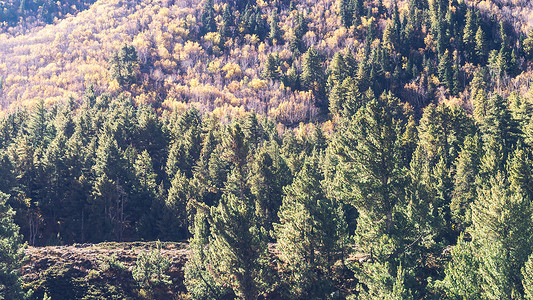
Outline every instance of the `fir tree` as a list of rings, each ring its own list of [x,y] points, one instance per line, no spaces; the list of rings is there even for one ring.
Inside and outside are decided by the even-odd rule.
[[[335,260],[335,254],[339,248],[339,236],[337,236],[338,219],[336,215],[335,203],[326,197],[321,182],[324,178],[320,171],[317,154],[315,153],[307,159],[291,185],[286,188],[279,214],[280,224],[274,224],[274,231],[279,245],[280,259],[287,266],[289,287],[293,296],[311,298],[323,298],[330,293],[332,286],[332,270]]]
[[[302,72],[301,76],[302,84],[310,89],[313,93],[315,100],[316,106],[322,109],[327,110],[327,101],[325,93],[325,86],[326,80],[324,71],[322,65],[322,59],[320,54],[316,51],[314,47],[311,47],[304,55],[303,59],[302,68]]]
[[[236,295],[244,299],[255,299],[265,291],[265,282],[268,271],[266,240],[267,236],[255,212],[255,206],[254,199],[251,193],[247,177],[247,164],[249,147],[239,126],[237,125],[228,129],[228,136],[225,142],[227,160],[232,161],[233,169],[228,179],[223,196],[217,207],[212,208],[210,214],[210,223],[212,227],[210,253],[211,259],[217,262],[218,266],[215,271],[222,283],[229,284],[233,289]]]
[[[270,30],[268,38],[273,44],[277,44],[277,43],[281,44],[283,42],[282,38],[283,34],[282,31],[279,26],[279,20],[278,13],[276,9],[273,9],[270,24]]]
[[[352,23],[354,16],[354,12],[352,4],[352,0],[340,0],[339,7],[339,16],[340,14],[342,26],[349,28],[352,24]]]
[[[213,0],[207,0],[204,4],[203,11],[201,17],[201,24],[202,22],[201,33],[202,35],[209,32],[216,32],[217,25],[216,24],[215,17],[214,4]]]
[[[453,89],[453,79],[452,62],[449,51],[445,50],[443,55],[440,57],[438,71],[440,80],[441,80],[450,91]]]
[[[278,69],[278,62],[277,62],[275,57],[271,54],[270,53],[267,57],[264,68],[262,72],[262,76],[267,79],[271,80],[275,80],[279,79],[280,75]]]
[[[23,296],[21,292],[21,283],[18,272],[22,259],[24,255],[23,251],[22,236],[19,235],[19,227],[13,222],[13,217],[15,213],[7,203],[9,196],[0,192],[0,276],[0,298],[5,299],[23,299]]]
[[[481,163],[481,148],[479,138],[476,134],[476,136],[469,136],[465,139],[463,147],[459,155],[456,165],[456,171],[454,189],[452,194],[452,198],[450,206],[454,222],[458,226],[457,230],[460,231],[465,229],[471,225],[471,205],[477,197],[477,190],[476,179]]]
[[[375,239],[383,234],[389,234],[395,226],[394,215],[396,205],[402,201],[404,181],[404,163],[401,159],[400,138],[403,129],[401,118],[402,112],[397,100],[390,95],[385,95],[378,99],[373,99],[357,112],[348,125],[337,138],[335,144],[342,163],[338,171],[340,186],[338,196],[352,203],[358,210],[360,214],[357,230],[359,247],[366,253],[373,255],[388,255],[376,244]]]
[[[523,275],[522,285],[524,288],[525,295],[525,299],[529,300],[533,299],[533,255],[532,253],[522,269],[522,277]]]
[[[478,64],[480,65],[484,65],[486,61],[487,58],[488,48],[486,39],[485,34],[481,26],[479,26],[476,32],[475,39],[475,52]]]

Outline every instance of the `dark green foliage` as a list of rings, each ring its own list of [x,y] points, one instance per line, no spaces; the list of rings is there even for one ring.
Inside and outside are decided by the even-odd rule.
[[[114,53],[109,62],[109,67],[110,73],[112,78],[116,80],[121,87],[126,88],[136,83],[139,69],[139,64],[136,49],[131,45],[125,44],[120,50]]]
[[[269,38],[272,43],[277,43],[281,44],[283,41],[282,39],[283,33],[279,26],[279,19],[278,15],[277,10],[273,10],[270,23],[270,30],[268,38]]]
[[[280,76],[279,71],[279,63],[277,59],[271,54],[269,54],[265,63],[262,74],[263,77],[270,80],[275,80],[279,79]]]
[[[322,58],[315,48],[311,47],[304,55],[303,60],[302,74],[301,75],[302,84],[312,91],[313,95],[315,99],[315,105],[323,110],[327,110],[327,100],[326,96],[325,91],[326,80],[322,62]]]
[[[15,213],[7,203],[9,196],[0,192],[0,298],[5,299],[23,299],[20,287],[21,283],[19,278],[18,269],[21,264],[21,260],[23,256],[22,243],[22,238],[19,234],[18,226],[13,221],[13,215]]]
[[[144,287],[148,287],[164,285],[168,285],[171,283],[170,278],[171,277],[164,273],[168,271],[170,264],[170,260],[161,254],[161,243],[157,243],[156,249],[152,249],[149,253],[143,251],[138,255],[135,267],[132,270],[132,275],[134,280]]]
[[[274,231],[278,242],[279,258],[288,272],[285,280],[293,297],[312,298],[322,299],[331,292],[332,284],[333,266],[337,258],[336,254],[340,249],[340,242],[342,237],[338,235],[339,217],[335,208],[336,203],[326,197],[322,183],[323,178],[318,163],[317,152],[307,159],[296,176],[292,184],[284,189],[283,203],[279,213],[280,224],[274,224]]]
[[[214,1],[212,0],[206,0],[203,7],[203,11],[201,17],[202,26],[201,29],[202,34],[204,34],[210,32],[216,32],[217,27],[215,17],[216,17],[214,9]]]

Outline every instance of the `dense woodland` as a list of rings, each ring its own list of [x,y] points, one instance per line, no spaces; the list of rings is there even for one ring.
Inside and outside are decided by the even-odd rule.
[[[533,94],[529,87],[533,54],[533,33],[523,16],[530,3],[515,3],[516,11],[497,1],[477,3],[449,0],[373,1],[351,0],[304,2],[223,1],[183,2],[116,2],[99,0],[86,11],[26,34],[15,34],[25,23],[16,17],[5,25],[0,55],[0,98],[6,108],[0,122],[0,298],[23,297],[16,270],[22,256],[22,242],[35,246],[139,240],[188,241],[192,253],[184,269],[188,296],[194,299],[274,298],[303,299],[533,299]],[[33,48],[55,36],[50,52],[40,52]],[[82,23],[88,16],[103,12],[94,23]]]

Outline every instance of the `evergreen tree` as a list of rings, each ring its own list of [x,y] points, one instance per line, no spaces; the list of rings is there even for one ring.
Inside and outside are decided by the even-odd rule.
[[[352,4],[352,0],[340,0],[339,7],[339,14],[341,18],[341,22],[344,27],[348,28],[352,26],[352,22],[354,18],[354,12]]]
[[[404,163],[401,159],[400,139],[402,132],[402,112],[397,100],[389,94],[372,100],[359,110],[355,116],[341,132],[334,143],[341,160],[338,173],[340,185],[338,196],[353,204],[360,213],[357,230],[359,248],[366,253],[371,255],[379,255],[381,259],[387,256],[375,241],[382,235],[390,234],[395,226],[394,215],[396,205],[402,201],[404,181]]]
[[[482,299],[480,284],[481,279],[479,273],[479,263],[476,257],[478,249],[470,242],[465,241],[463,234],[460,234],[457,245],[453,246],[451,252],[451,258],[445,269],[445,279],[435,284],[440,288],[445,291],[448,296],[453,297],[467,299]]]
[[[328,68],[328,88],[330,89],[337,84],[340,84],[346,78],[347,74],[346,69],[346,65],[343,56],[340,52],[337,52],[333,57],[331,62]]]
[[[454,61],[453,69],[452,82],[452,86],[451,90],[452,94],[457,96],[462,90],[463,88],[461,77],[461,70],[459,60],[458,52],[454,50],[454,57],[453,61]]]
[[[276,80],[280,78],[278,63],[275,57],[271,54],[270,53],[267,57],[264,68],[262,72],[262,76],[267,79],[272,80]]]
[[[440,57],[438,71],[440,80],[441,80],[450,91],[453,89],[453,80],[452,61],[448,50],[445,50],[443,55]]]
[[[256,213],[261,220],[263,227],[270,230],[274,222],[277,221],[277,214],[282,202],[282,188],[289,183],[290,177],[290,171],[285,161],[280,154],[280,150],[276,143],[272,143],[268,148],[265,146],[258,150],[253,166],[253,175],[251,179],[251,191],[256,199]]]
[[[136,49],[131,45],[125,44],[121,49],[114,53],[109,62],[109,67],[110,73],[112,78],[116,80],[121,87],[126,88],[130,87],[132,84],[136,83],[139,69],[139,64]]]
[[[340,236],[337,236],[338,219],[336,215],[335,203],[326,196],[321,182],[324,178],[320,171],[317,154],[315,153],[307,159],[291,185],[284,189],[283,203],[279,211],[280,224],[274,224],[274,231],[279,245],[280,259],[287,269],[288,282],[290,291],[295,297],[314,298],[323,298],[331,292],[332,283],[333,266],[336,260],[336,253],[339,249]]]
[[[487,73],[485,69],[481,68],[474,73],[474,77],[471,83],[471,102],[474,109],[473,114],[474,120],[480,124],[483,123],[483,120],[487,114],[488,108],[488,101],[487,90],[488,86],[486,76],[487,78]]]
[[[277,9],[273,9],[270,24],[270,30],[269,35],[268,37],[273,44],[277,43],[281,44],[283,42],[282,38],[283,34],[282,31],[279,26],[279,19]]]
[[[230,6],[227,4],[225,4],[223,13],[222,18],[222,25],[220,30],[219,30],[221,34],[221,40],[224,41],[226,37],[227,38],[233,36],[232,29],[233,26],[235,25],[233,15],[230,10]]]
[[[482,133],[484,142],[488,143],[489,140],[494,140],[495,143],[502,146],[502,150],[503,160],[507,159],[509,153],[514,147],[520,138],[521,134],[518,123],[512,117],[505,100],[501,96],[496,94],[490,97],[488,101],[488,109],[480,127]]]
[[[23,299],[21,291],[21,283],[18,272],[22,259],[24,255],[23,251],[22,236],[19,235],[19,227],[13,222],[13,217],[15,213],[7,203],[9,196],[0,192],[0,276],[0,298],[5,299]]]
[[[481,26],[479,26],[476,32],[475,39],[475,48],[476,60],[479,65],[484,65],[486,62],[487,58],[488,48],[486,39],[485,34]]]
[[[459,155],[456,165],[456,169],[455,182],[450,207],[453,219],[459,230],[463,230],[470,226],[471,222],[471,205],[477,197],[477,190],[476,179],[481,163],[481,148],[479,138],[476,134],[476,136],[469,136],[465,139],[463,147]]]
[[[210,259],[210,253],[209,249],[210,243],[209,238],[210,232],[210,228],[208,220],[209,208],[204,206],[199,205],[192,228],[193,237],[188,241],[191,249],[191,256],[187,261],[184,268],[185,286],[193,299],[207,299],[212,300],[228,298],[229,299],[234,298],[235,295],[229,286],[219,283],[218,277],[214,274],[213,269],[218,267],[217,261]]]
[[[302,68],[302,72],[301,76],[302,84],[310,89],[313,93],[315,100],[316,106],[324,110],[327,110],[327,101],[325,92],[325,88],[326,80],[324,71],[322,65],[322,58],[320,54],[316,51],[314,47],[311,47],[304,55],[303,59]]]
[[[522,285],[524,288],[525,295],[525,299],[529,300],[533,299],[533,255],[532,253],[522,269],[522,277],[523,275]]]
[[[464,49],[469,59],[473,60],[475,56],[474,54],[475,42],[476,26],[475,21],[474,14],[472,9],[468,9],[466,14],[466,18],[463,33],[463,39]]]
[[[524,39],[523,44],[522,46],[524,51],[528,57],[529,59],[533,58],[533,29],[531,29],[528,33],[527,38]]]
[[[247,165],[249,147],[239,126],[237,125],[228,129],[228,136],[225,142],[227,160],[232,161],[233,169],[228,179],[224,193],[217,207],[211,208],[210,217],[210,222],[212,229],[210,241],[210,251],[211,259],[217,262],[218,267],[215,271],[218,275],[222,283],[230,285],[238,297],[245,299],[255,299],[265,291],[265,282],[268,271],[267,249],[266,240],[267,236],[255,212],[255,203],[249,187]]]
[[[351,3],[352,10],[353,12],[352,20],[352,25],[356,25],[356,26],[360,25],[361,21],[361,17],[363,17],[364,13],[364,1],[362,0],[352,0]]]
[[[141,236],[147,239],[153,239],[157,234],[157,229],[152,225],[156,222],[153,222],[157,217],[152,210],[156,203],[156,198],[158,190],[158,186],[156,180],[157,176],[153,168],[152,160],[148,151],[145,150],[138,155],[133,166],[138,184],[138,195],[133,199],[135,204],[131,205],[135,210],[131,212],[139,219],[136,230],[139,234]]]
[[[51,138],[50,126],[46,108],[43,100],[37,101],[37,103],[33,113],[30,118],[28,126],[29,136],[32,143],[34,147],[47,146]]]
[[[504,178],[496,177],[491,180],[489,189],[483,189],[472,208],[472,227],[470,231],[473,237],[473,242],[484,250],[480,254],[480,262],[481,287],[485,297],[493,299],[500,298],[510,298],[512,294],[518,293],[521,288],[520,280],[521,276],[520,271],[532,250],[532,217],[533,209],[530,199],[524,195],[520,188],[508,184]]]
[[[93,229],[91,232],[91,240],[99,241],[110,238],[118,240],[123,240],[126,229],[127,203],[129,199],[128,187],[130,183],[131,177],[124,154],[119,148],[116,141],[107,132],[100,135],[99,140],[99,144],[96,155],[96,160],[92,171],[95,177],[93,188],[93,198],[91,202],[91,224]]]
[[[201,24],[202,22],[201,33],[202,35],[209,32],[216,32],[217,27],[215,19],[214,3],[213,0],[207,0],[204,4],[203,11],[201,17]]]

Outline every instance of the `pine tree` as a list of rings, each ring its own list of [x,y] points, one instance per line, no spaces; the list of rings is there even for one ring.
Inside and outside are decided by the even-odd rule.
[[[453,89],[453,78],[452,63],[449,51],[447,49],[443,52],[445,53],[440,57],[438,71],[440,80],[441,80],[450,91]]]
[[[522,269],[522,277],[523,275],[522,285],[524,288],[525,295],[525,299],[529,300],[533,299],[533,255],[532,253]]]
[[[191,252],[191,256],[187,261],[184,268],[184,283],[193,299],[206,299],[213,300],[226,298],[230,299],[236,296],[227,284],[221,283],[219,279],[212,270],[219,267],[218,262],[210,259],[210,253],[209,249],[210,245],[210,228],[208,220],[209,208],[201,205],[200,204],[194,219],[194,223],[192,230],[193,237],[189,241]]]
[[[466,17],[465,26],[463,32],[463,38],[464,48],[468,58],[471,60],[473,60],[475,56],[474,54],[475,42],[475,36],[476,26],[474,16],[472,9],[468,9],[466,13]]]
[[[303,13],[298,12],[296,16],[296,24],[293,30],[293,36],[290,42],[289,48],[293,52],[294,56],[298,56],[305,50],[304,47],[303,41],[302,39],[308,29],[307,22],[306,18]]]
[[[37,103],[33,113],[30,118],[28,126],[30,139],[34,147],[39,147],[40,145],[47,146],[50,141],[51,137],[50,126],[45,105],[43,100],[37,101]]]
[[[474,73],[474,77],[471,83],[471,98],[470,100],[474,109],[473,116],[475,121],[482,125],[484,119],[487,114],[488,109],[487,88],[488,88],[486,79],[487,73],[485,69],[481,68]]]
[[[361,22],[361,17],[363,17],[364,13],[364,1],[362,0],[352,0],[351,2],[353,14],[352,19],[352,25],[358,26]]]
[[[330,293],[332,285],[332,269],[336,259],[335,254],[339,248],[339,236],[337,236],[338,219],[336,215],[335,203],[326,196],[321,182],[324,178],[320,171],[316,152],[307,158],[301,169],[296,176],[292,184],[286,188],[279,214],[280,224],[274,224],[274,230],[278,243],[278,249],[280,253],[280,259],[287,269],[288,273],[288,282],[291,293],[295,296],[309,298],[323,298]]]
[[[132,205],[135,209],[131,213],[135,218],[139,220],[136,229],[139,235],[147,239],[153,239],[157,234],[157,229],[152,225],[156,222],[153,222],[157,217],[152,209],[156,204],[156,198],[158,190],[157,177],[153,168],[152,160],[148,151],[144,150],[142,153],[138,154],[134,164],[135,174],[138,186],[138,191],[136,196],[133,200],[134,204]]]
[[[453,70],[452,81],[453,85],[451,89],[452,94],[457,96],[462,91],[463,87],[461,77],[461,70],[459,60],[459,56],[457,51],[454,51],[454,57],[453,62],[454,60]]]
[[[280,75],[278,71],[278,62],[277,62],[275,57],[270,53],[267,57],[264,68],[262,72],[262,76],[267,79],[271,80],[275,80],[279,79]]]
[[[297,74],[297,69],[294,61],[292,65],[289,69],[288,69],[286,74],[283,78],[283,82],[286,87],[289,87],[294,90],[298,90],[300,87],[300,77],[298,73]]]
[[[530,59],[533,58],[533,29],[531,29],[528,33],[527,37],[523,42],[523,46],[522,44],[523,49],[526,54]]]
[[[339,107],[340,111],[339,111],[342,116],[349,119],[366,103],[366,100],[360,92],[354,79],[348,76],[342,83],[342,91],[344,91],[343,98],[341,104],[343,104]]]
[[[383,43],[386,48],[390,51],[398,50],[397,49],[397,38],[395,30],[393,26],[393,23],[389,22],[388,22],[385,28],[385,30],[383,34]]]
[[[500,175],[490,180],[490,187],[480,191],[479,196],[472,206],[472,228],[470,229],[475,245],[479,245],[483,250],[480,254],[480,275],[482,276],[481,287],[486,298],[510,298],[512,293],[517,293],[520,288],[521,269],[532,250],[533,243],[531,238],[533,221],[531,217],[533,210],[530,199],[524,194],[520,188],[510,184]]]
[[[487,58],[488,48],[486,39],[485,34],[481,26],[479,26],[476,32],[475,39],[475,48],[476,60],[479,65],[484,65],[486,62]]]
[[[288,184],[291,176],[290,171],[285,161],[280,154],[280,150],[277,143],[272,143],[269,147],[265,146],[258,150],[252,169],[254,175],[251,178],[251,191],[256,199],[256,213],[260,219],[264,228],[270,230],[274,221],[277,221],[277,214],[282,202],[282,197],[283,187]]]
[[[390,234],[395,226],[394,215],[396,205],[402,201],[404,183],[404,163],[401,159],[400,139],[402,132],[402,112],[397,100],[389,94],[372,100],[359,110],[349,123],[347,127],[341,130],[334,144],[341,159],[338,174],[341,185],[338,196],[353,204],[358,210],[360,214],[357,231],[359,248],[366,253],[372,255],[382,255],[386,257],[388,253],[379,253],[385,249],[375,249],[380,247],[375,239],[382,235]]]
[[[343,56],[340,52],[337,52],[333,57],[328,69],[329,76],[328,77],[328,88],[330,89],[337,84],[341,84],[346,77],[347,75],[346,69],[347,69]]]
[[[509,153],[514,147],[520,138],[521,132],[520,132],[518,123],[513,119],[506,102],[500,95],[495,94],[490,97],[487,104],[488,108],[485,116],[480,127],[482,133],[484,142],[493,139],[495,143],[502,146],[502,150],[503,160],[507,159]]]
[[[528,153],[530,153],[527,149],[527,147],[523,147],[520,142],[514,151],[512,156],[509,161],[507,169],[509,180],[512,185],[521,189],[527,197],[533,201],[533,163]]]
[[[227,4],[225,4],[223,13],[222,18],[222,25],[219,31],[220,31],[221,35],[221,40],[223,41],[227,38],[233,36],[232,29],[233,26],[235,25],[233,15],[230,10],[230,6]]]
[[[213,0],[207,0],[204,4],[203,11],[201,17],[201,24],[202,22],[201,33],[202,35],[209,32],[216,32],[217,25],[216,24],[215,17],[214,4]]]
[[[124,209],[129,199],[127,189],[131,179],[131,175],[128,171],[127,162],[122,151],[118,147],[116,140],[112,138],[108,132],[103,132],[99,138],[99,145],[97,150],[95,163],[92,171],[95,178],[93,188],[93,192],[91,206],[91,225],[93,229],[90,239],[98,241],[108,238],[113,238],[117,240],[123,240],[126,227],[126,217],[127,211]]]
[[[357,62],[350,48],[348,48],[344,56],[344,64],[346,69],[345,70],[346,76],[354,77],[356,75],[357,67]]]
[[[22,237],[19,233],[19,227],[13,222],[13,217],[15,213],[7,203],[9,196],[0,192],[0,278],[0,298],[5,299],[23,299],[23,296],[21,292],[21,283],[18,272],[22,259],[24,255],[23,250]]]
[[[340,0],[339,7],[339,14],[341,18],[341,22],[344,27],[348,28],[352,26],[352,22],[354,18],[354,12],[352,4],[352,0]]]
[[[113,54],[109,62],[109,69],[111,77],[116,80],[121,87],[126,88],[137,82],[138,71],[140,67],[136,50],[133,45],[124,44],[122,48]]]
[[[283,34],[282,31],[279,26],[279,19],[277,9],[273,9],[270,24],[270,30],[268,38],[274,44],[280,44],[283,42],[282,38]]]
[[[436,284],[441,289],[445,291],[448,296],[453,297],[467,299],[482,299],[480,284],[481,279],[479,273],[479,262],[476,257],[478,251],[472,243],[465,241],[463,234],[460,234],[457,245],[453,246],[451,252],[451,259],[446,266],[445,271],[445,278]]]
[[[211,259],[217,261],[218,267],[215,271],[220,278],[221,282],[231,286],[238,297],[245,299],[255,299],[265,291],[265,282],[268,271],[266,233],[255,213],[255,203],[249,187],[247,165],[249,147],[239,126],[235,125],[228,129],[228,136],[225,141],[226,152],[225,156],[233,165],[233,169],[228,179],[222,199],[216,207],[211,208],[210,216],[210,222],[212,229],[210,241],[211,246],[210,251]]]
[[[479,137],[477,136],[469,136],[465,139],[463,147],[459,155],[456,165],[456,171],[454,189],[452,194],[452,198],[450,206],[454,223],[458,226],[457,230],[462,231],[471,225],[471,205],[477,197],[477,190],[476,179],[481,163],[481,149]]]
[[[327,110],[327,101],[325,91],[325,86],[326,82],[325,73],[322,66],[322,58],[320,54],[319,54],[313,46],[304,54],[303,58],[301,79],[303,85],[309,88],[313,93],[315,100],[316,106],[324,110]]]
[[[332,88],[329,93],[329,111],[334,114],[337,115],[341,115],[345,99],[345,91],[343,88],[341,83],[336,83]]]

